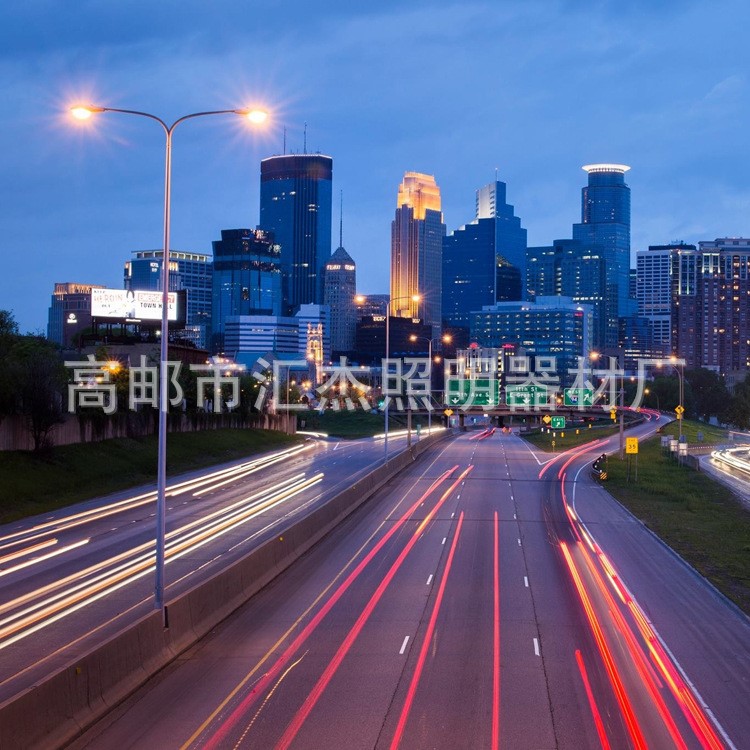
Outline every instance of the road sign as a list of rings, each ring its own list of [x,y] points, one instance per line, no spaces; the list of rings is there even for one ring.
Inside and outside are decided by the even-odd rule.
[[[616,409],[612,409],[610,412],[610,416],[613,421],[616,420],[617,416],[617,414]]]
[[[626,443],[625,450],[626,454],[638,454],[639,450],[639,445],[637,437],[626,437]]]
[[[505,400],[507,405],[512,406],[535,406],[546,405],[548,401],[547,387],[531,384],[526,385],[508,385],[505,389]]]
[[[564,429],[566,425],[566,421],[564,416],[552,416],[551,419],[551,427],[554,429],[560,429],[560,430]]]
[[[568,388],[564,390],[564,406],[580,406],[584,407],[589,406],[593,406],[594,400],[594,390],[585,388]]]
[[[452,416],[454,412],[453,411],[452,409],[445,409],[444,412],[445,416],[449,416],[448,417]]]
[[[683,406],[679,405],[675,408],[675,412],[677,416],[677,419],[682,419],[682,416],[685,410]]]
[[[499,405],[499,381],[495,379],[484,378],[484,379],[449,378],[446,382],[445,403],[450,407],[468,408],[473,407],[491,407]]]
[[[547,425],[548,425],[551,423],[552,419],[553,418],[548,415],[545,415],[542,419],[543,422]]]

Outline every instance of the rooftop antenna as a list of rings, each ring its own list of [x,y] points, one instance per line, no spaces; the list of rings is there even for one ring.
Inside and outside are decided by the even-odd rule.
[[[339,247],[343,247],[343,189],[340,192],[340,238]]]
[[[283,131],[283,154],[286,155],[286,150],[287,134],[287,130],[286,126],[284,126]]]
[[[495,171],[495,182],[499,181],[498,180],[498,169],[496,166]]]
[[[307,152],[307,123],[305,120],[304,125],[304,130],[303,149],[303,153],[306,154]]]

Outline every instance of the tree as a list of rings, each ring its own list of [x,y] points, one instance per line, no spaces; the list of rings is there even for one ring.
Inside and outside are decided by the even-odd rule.
[[[25,417],[34,443],[34,451],[37,452],[51,448],[50,433],[54,425],[63,421],[63,391],[66,381],[66,372],[55,346],[43,338],[29,335],[18,337],[8,356],[10,376],[17,412]]]
[[[719,417],[720,421],[724,423],[733,425],[740,429],[746,430],[750,428],[750,374],[744,380],[735,386],[734,392],[725,404],[725,408],[720,412]]]
[[[704,368],[696,368],[685,371],[685,380],[689,385],[694,398],[694,406],[696,414],[702,419],[707,421],[713,416],[717,416],[725,409],[730,396],[723,379],[715,372]]]
[[[0,420],[16,411],[16,397],[14,393],[15,386],[10,364],[10,355],[19,338],[19,329],[12,312],[5,310],[0,310]]]

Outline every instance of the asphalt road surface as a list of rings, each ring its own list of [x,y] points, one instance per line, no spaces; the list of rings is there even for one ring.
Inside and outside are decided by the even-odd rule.
[[[156,494],[153,487],[143,487],[0,527],[0,700],[7,699],[152,609],[153,605]],[[384,460],[383,441],[367,439],[355,441],[317,441],[169,479],[167,497],[167,533],[166,596],[168,600],[279,532],[305,510],[347,485],[358,473],[367,471]],[[391,441],[391,453],[404,449],[406,440],[400,437]]]
[[[510,750],[557,748],[741,748],[750,746],[750,626],[743,616],[618,505],[588,476],[593,457],[616,448],[617,437],[554,456],[534,452],[520,438],[495,431],[460,435],[428,452],[224,623],[73,744],[74,748],[352,748],[506,748]],[[661,421],[655,419],[627,433],[631,435],[651,433]]]

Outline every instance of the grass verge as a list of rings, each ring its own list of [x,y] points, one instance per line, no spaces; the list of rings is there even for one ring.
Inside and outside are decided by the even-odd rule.
[[[611,457],[608,462],[609,479],[605,484],[606,489],[721,591],[750,615],[750,515],[740,505],[729,490],[709,477],[686,466],[678,466],[670,456],[663,454],[658,436],[639,445],[638,483],[626,481],[627,463]],[[698,423],[685,421],[682,433],[694,441],[698,432],[704,432],[704,442],[721,441],[723,431]],[[672,423],[664,428],[664,434],[678,435],[678,424]]]
[[[149,436],[136,439],[127,438],[56,447],[50,456],[40,457],[24,451],[0,452],[0,524],[28,516],[47,512],[84,500],[155,481],[156,477],[157,437]],[[300,439],[279,432],[243,429],[225,429],[183,433],[170,433],[167,448],[167,467],[170,475],[241,458],[251,454],[289,445]]]

